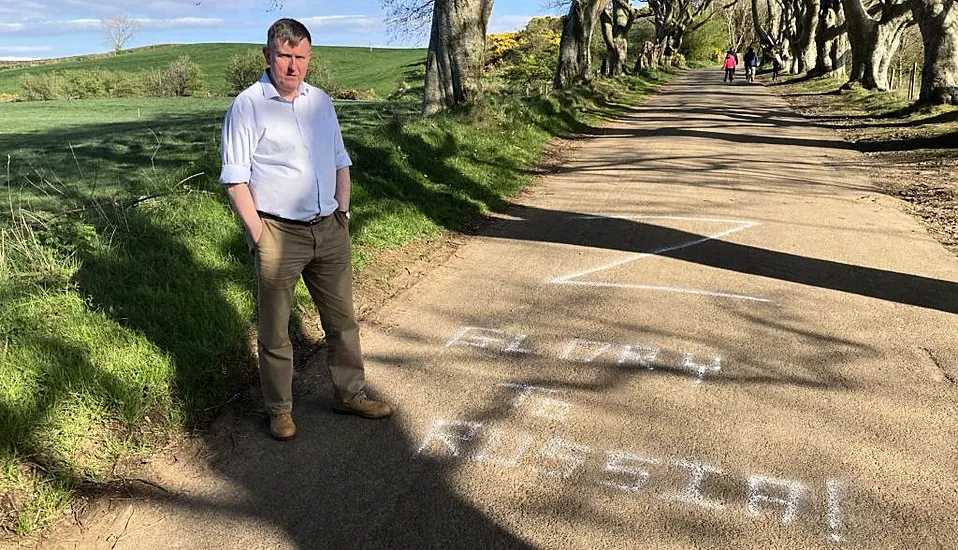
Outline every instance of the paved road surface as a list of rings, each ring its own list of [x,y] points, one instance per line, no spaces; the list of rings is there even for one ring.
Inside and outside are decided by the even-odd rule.
[[[332,415],[326,384],[297,401],[298,438],[285,444],[267,440],[261,417],[230,420],[235,449],[211,460],[182,460],[166,484],[172,492],[146,501],[117,501],[50,547],[155,548],[729,548],[958,548],[958,259],[937,244],[894,200],[874,192],[860,156],[832,133],[794,115],[780,99],[759,85],[722,85],[718,71],[700,71],[680,78],[631,114],[586,140],[567,164],[540,184],[363,329],[370,381],[379,393],[402,408],[399,417],[379,423]]]

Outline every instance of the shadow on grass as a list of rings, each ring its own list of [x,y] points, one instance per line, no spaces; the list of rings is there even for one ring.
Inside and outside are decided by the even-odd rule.
[[[2,449],[38,472],[41,482],[53,481],[71,490],[110,479],[109,464],[132,449],[151,444],[164,437],[177,410],[185,410],[191,424],[225,401],[230,390],[249,385],[252,361],[245,344],[250,325],[224,296],[225,279],[242,280],[236,272],[244,266],[219,270],[200,265],[178,235],[174,235],[134,207],[99,227],[104,240],[113,241],[96,252],[80,245],[75,248],[82,263],[70,286],[64,280],[48,289],[24,287],[25,281],[11,280],[11,288],[3,289],[3,300],[17,299],[24,306],[3,312],[14,316],[3,320],[4,340],[13,355],[3,358],[5,370],[15,358],[22,373],[9,380],[21,386],[18,396],[0,398],[0,421],[3,427]],[[6,500],[0,506],[5,518],[10,511]]]
[[[516,175],[533,173],[522,165],[526,161],[501,143],[486,143],[474,142],[464,145],[454,132],[442,131],[420,133],[405,129],[400,119],[410,111],[398,110],[390,114],[398,117],[395,124],[385,124],[373,135],[360,136],[344,131],[344,141],[354,163],[351,171],[361,193],[379,205],[410,206],[442,228],[457,230],[475,220],[485,211],[499,209],[503,204],[503,198],[518,190]],[[540,99],[527,101],[523,105],[542,116],[532,116],[527,112],[506,112],[507,117],[524,117],[550,135],[567,135],[591,133],[595,128],[578,120],[568,110],[585,101],[585,97],[575,97],[570,94],[555,100]],[[352,232],[357,233],[368,224],[376,223],[376,219],[363,216],[352,222]],[[466,117],[460,124],[468,124],[468,117],[481,117],[482,113],[458,113],[449,117]],[[462,165],[481,167],[480,173],[469,174]],[[606,100],[606,110],[611,111],[617,104]],[[518,109],[513,105],[504,109]]]
[[[81,293],[89,298],[90,306],[105,313],[118,324],[144,336],[172,361],[176,372],[172,381],[175,399],[189,412],[211,410],[223,402],[231,391],[250,382],[254,364],[247,342],[251,327],[250,320],[240,316],[235,305],[228,301],[223,291],[232,283],[241,282],[248,292],[253,292],[255,283],[251,275],[251,262],[243,261],[216,268],[199,264],[195,252],[186,247],[187,235],[176,235],[136,208],[127,208],[121,215],[122,230],[112,233],[110,252],[106,254],[84,254],[76,279]],[[228,244],[223,256],[238,258],[248,255],[244,239],[237,234]]]
[[[47,327],[28,322],[21,325],[25,333],[16,335],[16,344],[42,354],[47,361],[42,370],[33,373],[33,383],[43,388],[43,392],[17,401],[0,400],[0,422],[9,440],[0,442],[5,451],[26,457],[30,467],[37,467],[49,479],[58,480],[72,487],[89,481],[96,465],[92,464],[89,470],[83,468],[75,461],[67,460],[62,453],[71,454],[77,450],[64,447],[64,441],[45,439],[42,434],[51,430],[68,430],[79,427],[80,440],[72,442],[80,446],[79,452],[93,458],[94,463],[105,454],[105,449],[95,447],[102,442],[93,434],[85,434],[82,426],[65,426],[51,418],[59,407],[79,407],[77,413],[90,412],[96,413],[91,404],[104,410],[119,411],[136,408],[139,403],[129,403],[130,397],[148,398],[150,390],[137,386],[103,369],[90,358],[90,350]],[[82,394],[82,404],[77,398],[78,393]],[[1,512],[6,505],[5,501],[0,507]]]
[[[914,127],[927,125],[946,124],[958,122],[958,109],[950,111],[944,112],[924,118],[916,117],[909,120],[902,120],[878,124],[869,124],[869,126],[876,127]],[[911,106],[888,113],[873,115],[876,120],[905,118],[922,112],[928,108],[926,106],[916,104]]]
[[[56,183],[76,179],[83,186],[77,191],[82,198],[113,196],[134,196],[156,190],[157,180],[170,171],[181,171],[197,159],[197,152],[208,148],[214,137],[218,139],[223,113],[217,110],[189,115],[171,115],[129,122],[67,126],[53,131],[0,134],[0,152],[12,155],[14,164],[13,179],[19,181],[27,178],[47,180]],[[23,190],[40,196],[38,189],[27,186]]]

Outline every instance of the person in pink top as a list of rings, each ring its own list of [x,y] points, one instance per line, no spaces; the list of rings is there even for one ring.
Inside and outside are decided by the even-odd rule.
[[[723,78],[723,82],[732,82],[736,66],[737,66],[738,60],[737,56],[733,49],[729,49],[725,56],[723,63],[723,67],[725,70],[725,75]]]

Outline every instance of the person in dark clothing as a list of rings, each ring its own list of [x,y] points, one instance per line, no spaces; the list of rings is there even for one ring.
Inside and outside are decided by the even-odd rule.
[[[750,47],[744,56],[743,60],[745,65],[746,77],[746,82],[753,82],[756,70],[759,64],[757,55],[753,48]]]
[[[772,62],[772,81],[777,80],[779,72],[781,71],[784,66],[784,61],[781,55],[777,52],[775,52]]]

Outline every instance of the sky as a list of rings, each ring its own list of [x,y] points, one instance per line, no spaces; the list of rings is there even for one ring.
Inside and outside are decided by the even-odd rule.
[[[382,21],[384,14],[378,0],[284,0],[282,9],[271,8],[268,0],[0,0],[0,60],[23,60],[62,57],[110,51],[103,32],[103,21],[119,14],[140,21],[141,29],[126,47],[173,43],[228,42],[263,43],[268,26],[281,16],[300,19],[309,28],[315,45],[379,47],[425,47],[429,41],[426,35],[398,41],[387,34]],[[548,7],[548,0],[496,0],[488,30],[489,34],[521,29],[532,16],[557,15],[557,9]]]

